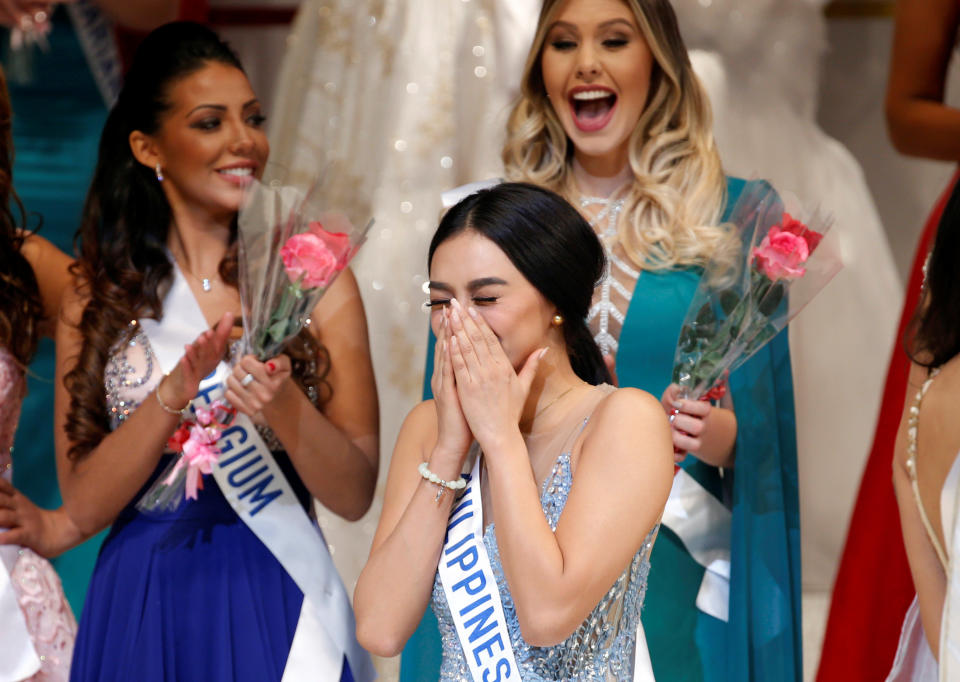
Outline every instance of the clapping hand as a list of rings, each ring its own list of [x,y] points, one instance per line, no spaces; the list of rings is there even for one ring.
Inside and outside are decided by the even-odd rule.
[[[225,353],[234,318],[232,313],[226,312],[213,330],[209,329],[200,334],[194,342],[185,346],[183,355],[175,368],[156,390],[163,389],[162,402],[176,408],[186,405],[196,395],[202,380],[215,370]],[[162,386],[167,383],[171,385]]]
[[[261,362],[253,355],[246,355],[236,365],[227,379],[225,397],[238,411],[251,417],[257,414],[277,396],[283,384],[291,375],[292,370],[290,358],[283,353],[265,362]]]

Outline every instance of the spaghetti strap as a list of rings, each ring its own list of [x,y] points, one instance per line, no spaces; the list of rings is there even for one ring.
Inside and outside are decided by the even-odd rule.
[[[917,474],[917,449],[919,413],[923,399],[927,392],[934,378],[939,372],[939,368],[935,368],[931,373],[915,396],[914,404],[910,409],[910,415],[908,419],[907,446],[907,454],[906,467],[911,486],[924,527],[945,572],[948,573],[948,559],[941,543],[933,529],[920,496]]]

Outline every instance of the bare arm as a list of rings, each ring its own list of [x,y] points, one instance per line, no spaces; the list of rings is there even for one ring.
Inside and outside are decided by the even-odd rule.
[[[427,461],[429,469],[445,480],[455,480],[461,471],[456,461],[463,457],[447,457],[436,449],[437,423],[433,400],[416,406],[404,422],[391,460],[382,512],[369,557],[356,586],[354,597],[358,642],[374,654],[386,657],[398,655],[416,628],[430,599],[454,495],[447,491],[437,500],[437,488],[424,480],[416,469],[421,461]]]
[[[179,364],[144,401],[142,405],[117,429],[108,435],[86,456],[76,462],[67,456],[71,444],[65,428],[71,398],[64,384],[64,378],[75,365],[82,343],[82,337],[76,325],[87,301],[75,292],[67,292],[57,332],[57,356],[55,380],[55,440],[58,476],[66,513],[84,535],[91,535],[110,524],[148,479],[156,467],[167,440],[179,424],[179,416],[163,411],[154,393],[161,390],[165,404],[177,408],[183,407],[196,394],[200,381],[214,369],[223,355],[232,322],[232,315],[226,314],[216,329],[203,332],[194,343],[187,346]]]
[[[921,618],[928,643],[935,656],[939,659],[939,648],[941,615],[946,592],[946,577],[935,550],[922,521],[906,468],[907,424],[910,409],[914,404],[913,398],[925,379],[925,370],[917,365],[912,365],[907,390],[907,395],[896,439],[893,468],[893,481],[899,509],[903,538],[914,584],[917,590]]]
[[[44,318],[41,324],[41,331],[44,335],[53,336],[55,332],[61,301],[64,293],[71,284],[71,276],[68,269],[72,260],[49,241],[37,235],[30,234],[24,242],[22,252],[34,270],[44,308]]]
[[[525,641],[534,646],[551,646],[565,640],[585,619],[629,563],[662,513],[672,482],[671,440],[667,422],[655,397],[635,389],[621,389],[601,402],[585,431],[574,482],[555,533],[551,530],[540,505],[539,492],[523,442],[517,437],[500,452],[485,452],[490,478],[492,504],[497,525],[497,540],[505,573]]]
[[[438,331],[434,367],[431,384],[435,399],[420,404],[409,414],[402,427],[391,462],[383,508],[368,560],[360,576],[354,595],[358,640],[369,651],[382,656],[396,656],[416,628],[430,598],[453,498],[451,493],[445,492],[437,499],[437,488],[423,479],[416,468],[425,461],[431,470],[444,480],[455,480],[459,475],[472,438],[458,401],[450,359],[447,328],[444,324]]]
[[[328,351],[331,365],[327,378],[333,395],[320,412],[289,377],[273,383],[267,367],[252,356],[245,357],[228,380],[227,400],[248,414],[261,413],[288,453],[298,473],[311,494],[331,510],[349,520],[357,520],[365,514],[372,501],[379,469],[379,411],[363,305],[354,275],[347,269],[333,284],[313,311],[311,329]],[[245,389],[239,381],[247,371],[258,380]]]
[[[896,6],[894,43],[886,99],[886,112],[889,135],[897,150],[908,155],[951,161],[960,161],[960,110],[944,105],[944,95],[947,70],[957,35],[960,6],[955,0],[898,0]]]

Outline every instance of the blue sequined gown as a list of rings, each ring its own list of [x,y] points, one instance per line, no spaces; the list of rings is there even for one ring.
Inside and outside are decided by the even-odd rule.
[[[504,573],[497,545],[495,523],[486,525],[483,539],[497,583],[515,656],[523,682],[572,681],[616,681],[633,678],[637,628],[644,599],[650,565],[649,558],[657,528],[652,529],[641,547],[608,591],[577,630],[564,642],[552,647],[529,646],[523,639],[516,611]],[[571,437],[567,439],[541,489],[541,505],[551,528],[555,530],[563,512],[574,479],[576,462],[571,459],[570,447],[597,404],[614,389],[608,385],[595,388],[574,412]],[[442,645],[441,682],[469,682],[471,677],[438,573],[433,586],[432,606],[438,621]]]

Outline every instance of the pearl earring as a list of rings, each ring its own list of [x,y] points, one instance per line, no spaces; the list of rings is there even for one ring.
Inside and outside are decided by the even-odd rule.
[[[156,165],[155,169],[156,177],[159,182],[163,182],[164,178],[161,167],[159,161]]]
[[[563,316],[558,313],[554,315],[552,322],[553,326],[558,327],[562,325],[564,321]]]

